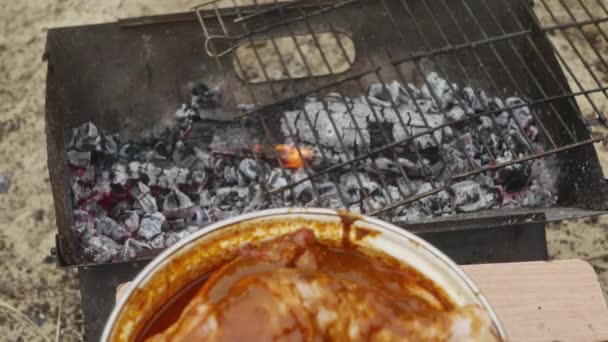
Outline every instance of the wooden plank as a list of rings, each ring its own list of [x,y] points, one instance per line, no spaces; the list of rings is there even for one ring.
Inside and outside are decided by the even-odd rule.
[[[581,260],[561,260],[549,262],[532,262],[474,265],[462,266],[465,272],[474,280],[493,307],[503,323],[511,341],[608,341],[608,311],[597,276],[590,264]]]

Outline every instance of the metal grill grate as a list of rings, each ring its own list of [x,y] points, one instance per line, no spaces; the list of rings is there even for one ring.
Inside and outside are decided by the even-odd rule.
[[[393,160],[406,187],[397,193],[389,190],[381,176],[379,182],[385,201],[379,205],[363,194],[364,211],[369,214],[389,213],[393,209],[440,192],[454,182],[509,166],[555,155],[603,139],[578,132],[574,121],[564,113],[575,113],[577,121],[586,118],[586,124],[607,123],[601,103],[608,99],[608,81],[599,76],[598,69],[608,70],[608,64],[598,46],[608,43],[608,10],[601,0],[550,0],[538,0],[534,6],[524,0],[469,1],[425,0],[415,2],[406,0],[350,0],[335,2],[305,1],[241,4],[232,0],[230,9],[223,9],[218,1],[211,1],[195,8],[204,34],[205,51],[214,57],[226,77],[235,78],[235,74],[246,75],[243,65],[252,61],[243,61],[235,49],[245,45],[250,46],[264,81],[256,85],[243,80],[247,99],[256,107],[237,116],[254,152],[257,143],[274,146],[289,138],[297,143],[299,138],[294,127],[288,127],[287,137],[276,133],[276,120],[286,120],[284,112],[306,97],[315,95],[321,102],[325,111],[329,112],[326,94],[335,92],[355,124],[354,135],[364,137],[346,96],[366,95],[370,83],[379,83],[387,90],[391,81],[418,83],[433,89],[426,76],[431,70],[447,81],[451,92],[457,93],[452,82],[491,90],[493,95],[503,100],[514,94],[526,98],[524,102],[493,109],[483,101],[478,92],[473,93],[485,109],[459,119],[432,126],[421,114],[426,129],[393,142],[382,128],[378,133],[383,144],[376,146],[360,138],[359,154],[349,151],[341,137],[337,136],[346,158],[336,163],[320,149],[321,164],[311,165],[298,149],[306,177],[276,189],[265,189],[273,201],[281,198],[283,192],[305,182],[311,181],[315,196],[319,197],[318,180],[327,176],[337,187],[344,208],[354,205],[346,199],[338,181],[339,175],[351,172],[360,188],[365,188],[357,170],[365,164],[381,175],[375,157],[381,155]],[[483,166],[471,158],[459,137],[457,147],[466,156],[465,169],[453,169],[445,150],[433,133],[440,130],[470,124],[486,116],[500,136],[507,133],[497,125],[494,114],[506,112],[525,140],[525,151],[512,151],[516,158],[505,161],[493,155],[487,141],[482,141],[492,160]],[[433,186],[430,190],[420,193],[414,190],[411,177],[396,160],[405,146],[410,150],[423,173],[422,177]],[[437,179],[414,140],[428,134],[433,140],[437,155],[445,164],[448,179]],[[514,111],[525,106],[530,107],[545,149],[539,151],[526,134]],[[318,35],[332,33],[338,46],[338,57],[349,64],[350,70],[339,74],[332,70],[331,56],[322,48]],[[293,77],[285,52],[277,44],[277,39],[290,37],[296,49],[292,53],[303,62],[306,77]],[[307,53],[300,48],[298,38],[303,34],[311,37],[322,64],[329,75],[316,77]],[[261,40],[269,41],[286,80],[276,81],[267,69],[263,52],[256,44]],[[354,61],[339,36],[345,32],[352,34],[356,52]],[[564,36],[571,56],[564,56],[551,40],[554,35]],[[255,136],[248,127],[252,120],[260,124],[264,137]],[[368,98],[363,97],[376,120],[383,114],[378,112]],[[603,10],[592,14],[588,6],[597,4]],[[589,84],[580,80],[583,70],[593,82]],[[306,112],[303,118],[313,128],[312,115]],[[575,41],[571,37],[572,32],[582,34],[585,39]],[[389,99],[393,111],[400,113],[396,103]],[[334,130],[339,130],[336,121],[328,115]],[[440,105],[440,114],[446,119],[448,114]],[[439,103],[440,97],[431,90],[431,96]],[[408,132],[401,116],[398,123]],[[415,101],[416,112],[424,113]],[[590,108],[589,112],[581,112],[580,108]],[[411,89],[406,86],[405,91],[411,96]],[[555,13],[566,13],[560,17]]]

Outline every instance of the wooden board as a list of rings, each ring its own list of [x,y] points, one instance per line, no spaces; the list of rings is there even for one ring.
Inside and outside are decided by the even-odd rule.
[[[590,264],[581,260],[562,260],[549,262],[528,262],[461,266],[480,288],[495,310],[505,327],[511,341],[608,341],[608,312],[597,276]]]

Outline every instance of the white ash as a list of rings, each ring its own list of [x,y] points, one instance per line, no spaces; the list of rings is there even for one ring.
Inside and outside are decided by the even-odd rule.
[[[194,89],[191,103],[177,110],[175,124],[161,131],[142,134],[141,141],[123,141],[118,134],[109,134],[89,123],[74,129],[66,157],[72,172],[73,231],[80,238],[83,257],[96,263],[137,258],[144,250],[165,248],[208,224],[243,213],[280,206],[312,206],[348,209],[355,212],[367,213],[419,195],[423,198],[391,210],[384,218],[397,221],[411,221],[435,216],[505,207],[548,206],[556,203],[556,177],[543,160],[514,165],[452,183],[449,175],[469,171],[472,165],[477,168],[521,158],[531,142],[536,150],[542,150],[539,131],[535,126],[531,110],[522,98],[510,97],[504,100],[488,96],[482,90],[450,84],[435,74],[429,74],[422,88],[393,81],[385,87],[379,84],[372,85],[367,96],[346,99],[339,94],[331,94],[322,99],[308,98],[297,108],[281,113],[280,130],[285,138],[277,143],[313,148],[313,157],[308,169],[282,169],[272,157],[256,154],[244,149],[242,132],[238,126],[229,124],[222,129],[211,130],[208,145],[187,139],[195,120],[218,118],[220,94],[217,90],[202,86]],[[391,142],[404,141],[417,134],[413,140],[398,146],[390,153],[377,153],[349,166],[337,168],[333,174],[325,174],[309,179],[309,175]],[[469,116],[489,110],[499,111],[470,120]],[[508,113],[504,106],[518,106]]]

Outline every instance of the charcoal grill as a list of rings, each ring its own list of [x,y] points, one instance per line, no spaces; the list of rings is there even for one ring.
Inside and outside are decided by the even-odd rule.
[[[570,39],[570,34],[593,30],[607,42],[608,8],[598,0],[602,13],[589,13],[588,0],[579,0],[568,8],[562,1],[539,1],[534,8],[528,0],[424,1],[392,0],[301,1],[260,4],[242,6],[235,2],[227,9],[213,0],[187,13],[127,19],[112,23],[52,29],[48,32],[45,56],[48,63],[46,118],[48,161],[58,227],[56,255],[60,266],[80,266],[85,315],[91,318],[98,309],[105,313],[86,320],[89,337],[95,338],[111,305],[114,284],[133,276],[156,251],[131,262],[93,265],[80,258],[72,227],[72,208],[66,152],[72,128],[90,121],[102,129],[135,139],[141,132],[169,122],[180,104],[188,101],[189,90],[198,83],[222,85],[222,108],[235,115],[213,119],[237,123],[252,152],[258,142],[274,146],[286,139],[277,127],[282,112],[307,97],[339,93],[341,98],[364,95],[372,83],[387,85],[393,80],[422,86],[428,83],[423,75],[434,72],[446,79],[486,90],[503,99],[515,93],[527,100],[523,105],[531,107],[545,148],[542,152],[530,148],[521,156],[506,162],[495,160],[484,167],[469,161],[465,171],[449,172],[449,182],[436,182],[428,169],[424,177],[434,186],[428,192],[393,196],[387,190],[385,204],[379,207],[363,196],[367,215],[390,215],[394,209],[436,194],[453,182],[534,159],[550,159],[559,169],[557,204],[548,208],[500,209],[396,223],[427,237],[459,262],[480,262],[526,260],[545,257],[543,222],[599,214],[608,211],[608,189],[593,144],[603,139],[592,135],[590,125],[607,123],[597,98],[608,98],[608,82],[597,75],[596,68],[608,68],[608,64],[588,34],[581,44]],[[321,177],[335,178],[363,163],[381,155],[394,158],[405,146],[420,160],[421,153],[412,142],[417,138],[452,125],[464,124],[505,110],[511,115],[521,105],[502,108],[489,108],[459,120],[437,126],[395,142],[381,136],[381,144],[364,144],[358,154],[346,154],[346,160],[318,169],[305,164],[306,178],[267,192],[269,201],[276,201],[283,192],[309,180],[315,189]],[[350,37],[356,55],[351,56],[338,38],[338,53],[348,64],[347,70],[333,71],[327,56],[318,48],[327,75],[315,75],[310,66],[293,77],[275,40],[286,37],[295,40],[307,34],[317,47],[320,34]],[[256,47],[262,39],[269,42],[282,70],[279,81],[264,71],[265,60]],[[252,47],[253,62],[262,72],[254,83],[244,68],[237,51],[242,46]],[[563,35],[576,58],[570,60],[556,50],[547,35]],[[553,22],[542,26],[534,11],[546,12]],[[591,86],[582,83],[578,69],[585,71],[595,83]],[[567,19],[557,19],[554,11],[565,8]],[[256,104],[243,112],[235,111],[238,104]],[[583,51],[598,58],[595,64],[583,57]],[[247,123],[255,121],[262,130],[251,131]],[[440,148],[435,153],[444,160],[447,152]],[[400,176],[408,183],[408,174],[399,169]],[[303,62],[307,58],[298,50]],[[581,107],[592,108],[583,113]]]

